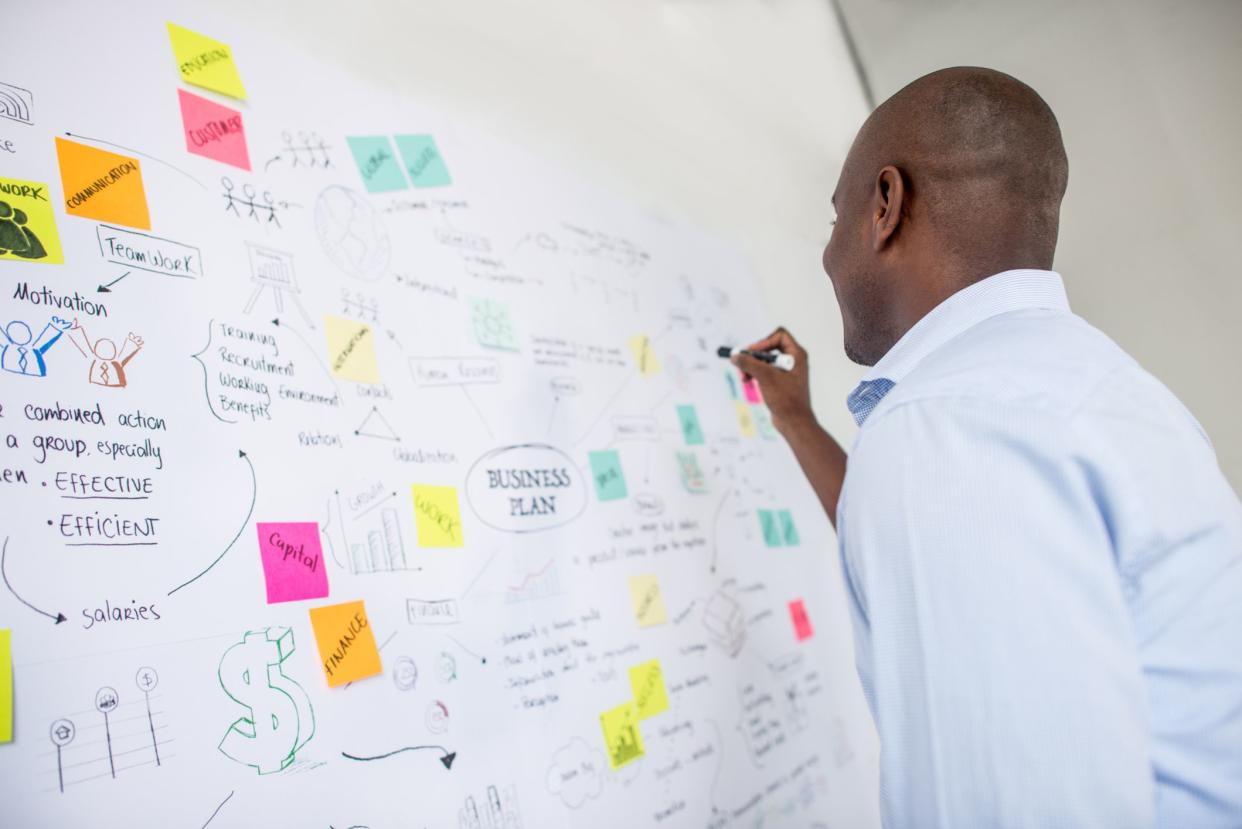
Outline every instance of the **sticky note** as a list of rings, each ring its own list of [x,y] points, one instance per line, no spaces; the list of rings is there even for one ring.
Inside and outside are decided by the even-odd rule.
[[[451,184],[450,174],[432,136],[428,135],[395,135],[395,141],[405,167],[405,171],[414,187],[421,188],[444,186]]]
[[[631,701],[603,713],[600,718],[604,741],[611,768],[614,770],[644,755],[644,749],[638,725],[638,713],[636,705]]]
[[[325,315],[325,333],[327,344],[329,365],[333,375],[339,378],[367,384],[377,384],[381,382],[375,349],[374,334],[369,325],[351,319]]]
[[[58,236],[49,188],[45,183],[5,178],[0,178],[0,259],[59,264],[63,264],[63,255]]]
[[[677,405],[677,413],[684,441],[688,445],[699,445],[704,443],[704,438],[694,405]]]
[[[629,678],[638,717],[641,720],[666,711],[670,707],[659,660],[653,659],[629,668]]]
[[[380,673],[382,669],[379,653],[372,629],[367,618],[364,602],[359,600],[310,609],[309,614],[324,672],[330,687],[335,687]]]
[[[178,88],[178,93],[187,151],[249,171],[251,169],[241,112]]]
[[[753,404],[762,403],[762,397],[760,387],[757,381],[753,377],[747,378],[743,377],[742,385],[746,401]]]
[[[660,372],[660,364],[653,350],[651,339],[645,333],[629,337],[627,344],[633,356],[640,375],[646,377]]]
[[[140,164],[136,159],[56,136],[56,147],[66,214],[143,229],[151,229],[150,220]]]
[[[794,628],[797,641],[803,641],[809,638],[813,635],[813,630],[802,599],[789,602],[789,608]]]
[[[326,597],[329,593],[327,570],[323,558],[318,524],[314,522],[257,522],[256,527],[269,604],[297,600]]]
[[[757,433],[754,419],[750,407],[746,402],[740,401],[734,401],[734,404],[741,433],[744,437],[756,437]]]
[[[757,511],[764,543],[768,547],[778,547],[782,546],[782,537],[776,513],[771,510],[761,509]]]
[[[740,399],[739,392],[739,383],[738,374],[732,369],[726,369],[725,376],[731,399],[736,400]]]
[[[626,498],[628,493],[618,451],[612,450],[601,450],[589,452],[589,460],[596,493],[599,501],[608,501]]]
[[[0,629],[0,743],[7,743],[12,741],[13,715],[13,683],[11,649],[11,629]]]
[[[751,412],[759,436],[768,439],[775,439],[778,435],[772,422],[770,411],[763,405],[751,405]]]
[[[693,452],[676,452],[681,481],[686,490],[693,493],[705,492],[707,488],[705,478],[698,461],[697,455]]]
[[[780,510],[778,513],[778,519],[782,541],[785,546],[794,546],[800,544],[800,539],[790,510]]]
[[[346,137],[350,149],[366,190],[371,193],[386,192],[408,188],[408,182],[389,139],[385,136]]]
[[[177,66],[183,81],[198,86],[239,99],[246,99],[246,94],[230,49],[226,44],[172,23],[168,21],[167,26]]]
[[[629,581],[629,589],[633,612],[639,627],[649,627],[667,623],[667,614],[657,577],[651,574],[630,576]]]
[[[464,543],[458,502],[457,491],[454,487],[415,484],[411,487],[419,547],[442,548],[461,547]]]
[[[482,347],[513,351],[519,351],[519,346],[507,305],[501,301],[482,298],[471,298],[471,321],[476,342]]]

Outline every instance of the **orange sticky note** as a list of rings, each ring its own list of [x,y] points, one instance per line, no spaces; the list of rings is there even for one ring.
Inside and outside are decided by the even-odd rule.
[[[56,145],[66,214],[144,229],[151,229],[150,220],[140,164],[137,159],[56,137]]]
[[[379,653],[371,627],[367,618],[364,601],[356,601],[310,609],[309,614],[322,664],[329,686],[334,687],[381,673],[382,669]]]

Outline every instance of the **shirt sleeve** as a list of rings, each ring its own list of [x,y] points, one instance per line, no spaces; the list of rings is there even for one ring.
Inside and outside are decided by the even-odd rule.
[[[851,454],[842,517],[842,555],[853,606],[860,671],[881,739],[881,807],[889,827],[1140,827],[1152,825],[1155,799],[1144,683],[1104,514],[1075,454],[1072,424],[1049,414],[973,400],[899,402],[868,423]]]

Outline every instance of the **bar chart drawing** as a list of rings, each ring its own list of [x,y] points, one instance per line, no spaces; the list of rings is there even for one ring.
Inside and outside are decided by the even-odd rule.
[[[351,543],[350,560],[352,572],[356,574],[384,572],[392,572],[411,569],[408,565],[397,510],[390,508],[385,508],[379,511],[379,527],[373,527],[366,532],[365,543]]]

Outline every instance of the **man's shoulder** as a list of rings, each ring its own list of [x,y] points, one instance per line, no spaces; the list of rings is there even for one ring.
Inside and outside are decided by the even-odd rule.
[[[1024,408],[1051,416],[1072,416],[1104,384],[1121,376],[1138,385],[1146,386],[1148,377],[1138,364],[1108,337],[1076,315],[1063,312],[1033,309],[1000,314],[967,330],[926,357],[894,389],[885,401],[885,410],[917,401],[944,403],[956,399]]]

